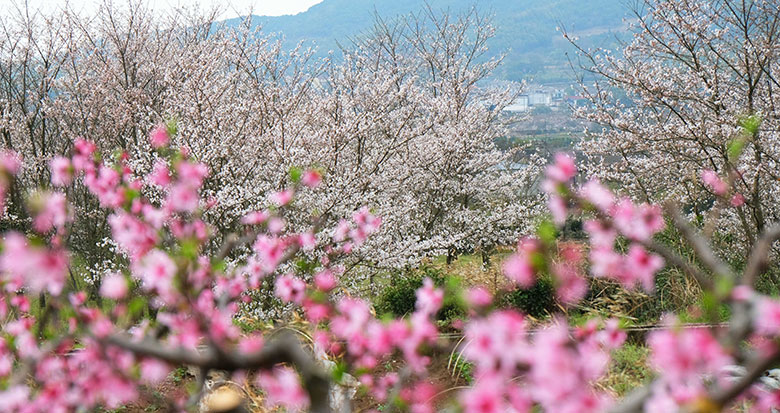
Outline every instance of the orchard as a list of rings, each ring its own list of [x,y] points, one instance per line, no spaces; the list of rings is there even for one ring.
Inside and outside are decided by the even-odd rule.
[[[511,91],[481,86],[500,61],[485,54],[494,29],[475,9],[457,18],[432,10],[392,22],[378,18],[373,31],[345,48],[343,61],[319,60],[300,47],[290,51],[249,28],[211,30],[215,17],[184,13],[168,22],[135,2],[121,10],[105,6],[93,21],[67,12],[63,24],[29,13],[6,21],[0,43],[0,202],[2,238],[0,251],[0,412],[121,411],[153,397],[182,370],[195,372],[183,390],[164,394],[163,411],[352,411],[354,399],[371,400],[370,411],[451,412],[772,412],[780,406],[780,387],[768,385],[767,372],[780,365],[780,304],[776,284],[780,222],[775,204],[777,116],[778,6],[772,2],[649,0],[623,56],[581,49],[580,62],[601,80],[580,83],[592,103],[575,113],[603,127],[570,153],[530,153],[527,147],[501,151],[494,142],[508,130],[502,110],[512,99]],[[697,309],[705,325],[693,329],[682,310],[665,313],[642,341],[648,351],[649,379],[621,396],[605,386],[616,356],[637,341],[626,332],[632,320],[616,316],[575,320],[572,313],[589,299],[594,280],[650,296],[658,293],[660,276],[673,268],[701,291]],[[372,297],[382,291],[375,278],[388,271],[400,278],[434,259],[508,246],[512,249],[499,264],[506,289],[528,291],[548,282],[556,307],[544,321],[501,302],[497,289],[424,275],[408,311],[381,313]],[[468,385],[444,388],[434,378],[438,360],[449,357],[471,369]],[[243,389],[229,397],[213,394],[209,377],[217,372]],[[572,226],[580,227],[581,236],[566,235]],[[459,314],[443,324],[442,312]]]

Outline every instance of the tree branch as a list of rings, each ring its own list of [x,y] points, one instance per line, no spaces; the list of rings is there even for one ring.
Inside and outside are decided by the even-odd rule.
[[[203,371],[214,369],[230,371],[243,370],[269,370],[281,363],[287,363],[295,367],[303,379],[305,388],[309,395],[311,406],[310,410],[315,413],[330,413],[330,407],[328,402],[330,381],[320,369],[312,357],[306,352],[298,339],[292,333],[281,333],[278,338],[267,344],[259,352],[251,354],[242,354],[233,352],[219,351],[210,347],[203,353],[182,348],[170,348],[156,340],[148,338],[141,341],[135,341],[127,334],[114,335],[103,340],[104,343],[122,348],[138,355],[158,358],[172,364],[186,364],[198,367]]]
[[[769,228],[760,238],[756,245],[755,245],[749,258],[746,267],[741,284],[752,286],[755,282],[757,277],[765,271],[768,264],[768,256],[773,243],[780,238],[780,224],[775,224]]]

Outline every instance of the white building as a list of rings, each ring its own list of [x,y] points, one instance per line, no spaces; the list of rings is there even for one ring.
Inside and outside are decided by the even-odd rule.
[[[531,106],[550,106],[552,103],[552,96],[549,92],[542,90],[537,90],[530,93],[528,97],[528,104]]]
[[[525,111],[529,109],[529,96],[524,94],[518,96],[512,103],[504,108],[505,111],[514,112],[521,112]]]

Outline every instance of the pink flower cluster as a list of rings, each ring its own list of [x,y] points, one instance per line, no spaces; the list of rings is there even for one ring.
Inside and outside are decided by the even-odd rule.
[[[721,384],[727,384],[722,376],[725,367],[732,364],[733,360],[707,328],[671,328],[654,332],[648,336],[647,342],[651,350],[650,364],[661,375],[661,380],[656,383],[653,389],[653,396],[645,403],[645,411],[658,412],[676,410],[706,395],[707,388],[704,380],[721,380]]]
[[[604,375],[610,359],[609,352],[622,345],[626,335],[618,330],[616,322],[608,322],[606,330],[598,330],[595,322],[571,332],[565,322],[560,322],[531,336],[521,315],[512,310],[503,310],[469,322],[465,329],[466,340],[462,350],[462,355],[475,364],[475,383],[471,389],[461,393],[460,400],[467,411],[493,413],[509,411],[531,412],[534,405],[540,405],[545,411],[568,412],[603,412],[612,401],[592,385]]]
[[[555,156],[555,163],[547,169],[545,187],[549,194],[555,222],[562,223],[571,212],[589,213],[595,217],[584,221],[584,227],[590,238],[589,259],[593,276],[614,279],[628,289],[640,286],[649,292],[653,291],[655,274],[664,267],[664,260],[656,254],[648,252],[644,244],[666,226],[659,206],[647,204],[636,204],[627,198],[617,200],[613,193],[597,180],[589,180],[578,192],[568,186],[577,172],[572,159],[565,155],[560,154]],[[568,247],[562,252],[570,255],[559,263],[553,264],[552,273],[558,280],[559,296],[565,303],[579,300],[584,294],[585,287],[583,278],[578,275],[577,264],[582,259],[575,249]],[[518,253],[508,260],[504,269],[507,276],[526,288],[531,283],[534,263],[545,262],[544,258],[529,253],[528,247],[518,247]],[[630,241],[627,253],[623,254],[615,249],[618,234]],[[543,251],[536,246],[534,251]]]
[[[235,322],[240,302],[253,299],[247,290],[260,288],[267,277],[277,297],[302,313],[312,329],[315,352],[348,367],[367,391],[381,404],[397,404],[417,413],[434,412],[438,390],[427,375],[432,353],[445,344],[435,320],[445,301],[445,291],[428,278],[416,292],[415,311],[400,319],[377,318],[369,302],[342,293],[337,283],[346,270],[336,263],[380,228],[381,220],[364,207],[323,234],[313,230],[290,234],[281,213],[290,210],[296,191],[319,186],[323,177],[315,170],[304,172],[292,187],[270,196],[275,206],[245,215],[240,242],[247,244],[245,261],[226,260],[231,250],[209,257],[212,231],[202,218],[210,203],[202,203],[200,192],[209,172],[205,166],[166,148],[172,137],[161,125],[149,135],[159,159],[149,175],[137,178],[123,155],[114,165],[104,164],[91,142],[76,140],[72,159],[56,158],[51,161],[53,185],[65,186],[82,182],[111,213],[109,219],[113,240],[130,261],[127,269],[103,276],[99,293],[112,304],[107,311],[92,305],[83,291],[64,294],[70,253],[62,245],[71,218],[65,196],[58,192],[39,192],[28,205],[35,234],[6,233],[0,253],[0,316],[6,320],[0,345],[0,409],[23,412],[88,410],[100,406],[115,408],[138,397],[142,385],[156,385],[165,379],[174,365],[122,349],[109,338],[128,335],[141,342],[157,339],[160,346],[195,351],[202,345],[218,346],[222,351],[255,353],[263,350],[265,341],[261,335],[242,336]],[[462,324],[465,336],[457,351],[474,366],[474,384],[456,396],[465,411],[486,413],[512,411],[601,412],[614,402],[597,384],[607,373],[611,353],[627,339],[616,320],[591,321],[575,329],[559,318],[550,326],[533,331],[522,314],[514,310],[492,310],[492,295],[478,286],[467,291],[464,298],[473,317]],[[527,289],[541,276],[552,276],[560,302],[574,304],[588,292],[585,274],[589,262],[592,275],[615,280],[627,288],[653,289],[655,274],[665,265],[662,258],[652,252],[652,238],[666,227],[659,207],[616,198],[604,185],[593,179],[577,191],[570,185],[578,170],[569,156],[557,155],[545,181],[555,222],[562,223],[572,212],[583,216],[589,244],[559,240],[547,230],[519,241],[516,252],[503,263],[507,278]],[[708,329],[683,329],[672,325],[649,335],[650,363],[660,376],[643,408],[652,412],[674,411],[707,395],[712,383],[728,386],[722,373],[735,359]],[[255,384],[265,391],[267,404],[298,412],[312,405],[296,371],[286,365],[259,372]],[[772,340],[780,333],[780,302],[739,287],[730,298],[752,306],[755,337],[767,354],[778,350]],[[53,311],[64,309],[54,320],[35,319],[28,294],[48,293]],[[0,199],[20,167],[13,154],[0,155]],[[767,410],[778,403],[780,394],[755,386],[748,391],[757,408]],[[156,313],[156,326],[144,320],[126,333],[118,331],[121,320],[131,320],[144,310]],[[61,336],[47,341],[35,324],[61,321]],[[21,364],[30,367],[23,377],[34,385],[22,385],[14,375]],[[406,368],[387,370],[386,363],[400,359]],[[161,203],[143,196],[149,193],[161,194]],[[628,243],[625,252],[618,250],[619,236]],[[302,259],[294,265],[285,265],[293,256]]]

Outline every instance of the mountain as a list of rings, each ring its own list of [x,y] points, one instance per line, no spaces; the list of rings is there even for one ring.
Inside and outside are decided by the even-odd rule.
[[[287,45],[292,46],[301,41],[316,45],[320,55],[324,55],[330,50],[338,50],[338,44],[349,44],[349,38],[366,31],[373,25],[375,12],[384,19],[421,11],[427,2],[435,11],[449,11],[456,14],[475,6],[482,13],[493,14],[493,23],[497,29],[496,35],[489,45],[492,53],[507,53],[504,63],[494,75],[497,79],[514,80],[529,80],[539,83],[569,82],[572,74],[566,54],[574,50],[555,28],[561,25],[579,38],[579,43],[586,47],[598,47],[613,48],[618,45],[616,38],[626,37],[628,28],[624,21],[631,16],[629,8],[620,0],[432,0],[426,2],[422,0],[325,0],[300,14],[274,17],[252,16],[252,25],[261,25],[264,32],[283,34]],[[227,26],[239,25],[240,19],[225,20]]]

